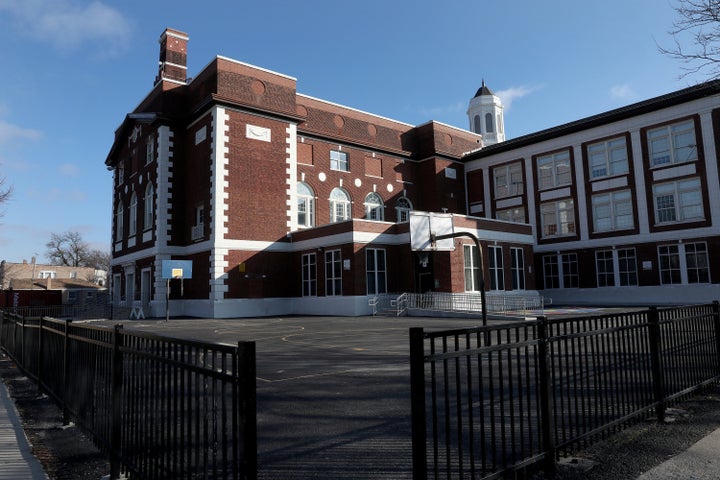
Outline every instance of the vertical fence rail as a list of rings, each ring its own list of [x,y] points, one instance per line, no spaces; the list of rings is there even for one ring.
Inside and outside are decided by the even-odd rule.
[[[29,319],[0,312],[0,345],[38,386],[58,402],[63,410],[63,423],[73,419],[91,434],[96,445],[110,456],[112,480],[125,474],[142,479],[171,478],[176,479],[217,479],[257,480],[257,425],[255,343],[241,342],[234,346],[188,341],[124,330],[120,324],[113,328],[74,324],[68,321],[45,318]]]
[[[543,317],[517,325],[503,325],[464,330],[430,331],[410,329],[410,345],[414,480],[437,479],[496,478],[526,469],[553,472],[558,455],[586,445],[637,420],[654,416],[661,421],[669,403],[720,380],[720,303],[710,305],[658,308],[619,314],[549,320]]]

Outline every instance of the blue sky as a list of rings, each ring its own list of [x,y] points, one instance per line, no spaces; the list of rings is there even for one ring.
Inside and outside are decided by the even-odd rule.
[[[592,2],[573,0],[449,0],[365,0],[361,2],[332,0],[198,1],[131,0],[0,0],[0,174],[14,189],[12,200],[0,208],[0,260],[20,261],[36,255],[43,262],[50,234],[76,230],[94,248],[110,251],[111,177],[104,164],[116,128],[151,89],[157,69],[159,36],[167,26],[189,33],[189,75],[195,75],[218,54],[295,77],[301,93],[415,125],[432,120],[467,129],[466,108],[482,81],[504,100],[506,136],[512,138],[677,90],[706,79],[702,74],[681,78],[683,64],[658,53],[657,44],[670,47],[674,0],[609,0]]]

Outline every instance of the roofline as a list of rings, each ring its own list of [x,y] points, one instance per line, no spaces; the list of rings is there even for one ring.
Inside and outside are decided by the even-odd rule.
[[[529,134],[485,147],[477,151],[470,152],[464,157],[464,161],[482,158],[495,154],[509,151],[544,141],[575,133],[592,128],[624,120],[628,118],[710,96],[720,94],[720,80],[712,80],[707,82],[612,110],[554,127]]]

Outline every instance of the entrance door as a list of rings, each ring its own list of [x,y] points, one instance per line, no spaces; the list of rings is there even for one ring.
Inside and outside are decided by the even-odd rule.
[[[151,269],[144,269],[141,273],[141,301],[143,307],[148,307],[151,297]]]

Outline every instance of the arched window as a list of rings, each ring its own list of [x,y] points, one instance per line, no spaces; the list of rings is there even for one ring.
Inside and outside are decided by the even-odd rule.
[[[314,226],[315,205],[314,204],[314,192],[310,186],[303,182],[299,182],[297,185],[298,211],[298,215],[297,219],[298,223],[298,227],[310,227]]]
[[[481,119],[479,115],[475,115],[473,121],[473,131],[478,134],[481,133]]]
[[[365,210],[365,218],[369,220],[376,220],[380,221],[384,220],[384,206],[381,196],[374,192],[371,192],[366,196],[364,204]]]
[[[122,201],[118,200],[116,211],[115,220],[115,240],[120,242],[123,238],[124,232],[124,206]]]
[[[154,213],[154,188],[152,183],[148,183],[148,184],[145,190],[144,203],[143,230],[149,230],[153,227]]]
[[[129,228],[128,234],[131,236],[135,235],[137,230],[137,196],[135,192],[133,192],[130,202],[129,215]]]
[[[330,222],[332,223],[351,219],[350,197],[343,188],[335,187],[330,194]]]
[[[396,208],[396,217],[398,223],[405,223],[409,221],[409,214],[412,209],[412,205],[410,201],[406,197],[402,197],[397,200],[395,210]]]
[[[486,113],[485,116],[485,128],[486,132],[493,132],[494,128],[493,127],[493,117],[492,113]]]

